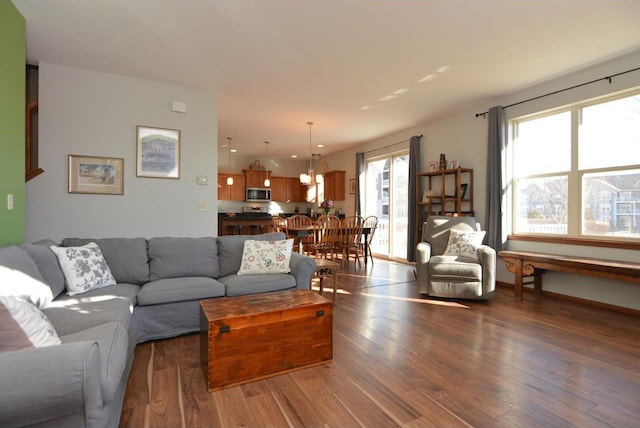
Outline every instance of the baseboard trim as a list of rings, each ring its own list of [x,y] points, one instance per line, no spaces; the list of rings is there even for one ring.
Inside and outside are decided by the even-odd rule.
[[[570,301],[575,303],[607,310],[614,312],[640,317],[640,310],[605,303],[582,298],[549,291],[543,290],[541,295],[563,300]],[[496,285],[502,287],[513,289],[515,285],[511,283],[500,281],[496,281]],[[534,289],[527,287],[523,287],[523,292],[528,293],[533,293]]]

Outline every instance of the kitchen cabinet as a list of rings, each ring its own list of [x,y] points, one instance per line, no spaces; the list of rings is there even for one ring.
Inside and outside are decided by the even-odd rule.
[[[300,182],[299,177],[286,177],[285,179],[286,193],[287,201],[292,202],[306,202],[306,193],[307,187]]]
[[[244,201],[245,197],[245,176],[240,174],[231,174],[234,180],[234,184],[230,186],[226,183],[227,178],[230,174],[218,174],[218,200],[225,200]]]
[[[243,170],[245,175],[246,183],[246,187],[251,187],[264,188],[264,181],[267,177],[267,170]]]
[[[289,202],[293,203],[302,202],[306,202],[306,186],[301,184],[298,177],[270,177],[271,183],[271,195],[272,201],[281,202]]]
[[[286,189],[286,177],[270,177],[271,185],[271,200],[278,202],[284,202],[287,200]]]
[[[345,178],[346,174],[345,171],[340,171],[337,170],[333,171],[328,171],[323,174],[324,186],[324,200],[330,199],[336,201],[345,201]]]

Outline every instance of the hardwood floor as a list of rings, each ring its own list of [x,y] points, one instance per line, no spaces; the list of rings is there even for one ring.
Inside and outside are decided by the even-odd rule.
[[[208,394],[199,359],[199,342],[196,334],[138,345],[125,399],[121,427],[506,427],[638,427],[640,423],[640,317],[612,312],[550,297],[540,297],[527,293],[522,303],[513,301],[513,289],[499,288],[495,299],[489,302],[457,301],[419,298],[411,266],[376,259],[374,267],[355,268],[353,261],[339,277],[340,293],[334,306],[334,349],[332,362]],[[332,290],[325,287],[325,296],[330,298]]]

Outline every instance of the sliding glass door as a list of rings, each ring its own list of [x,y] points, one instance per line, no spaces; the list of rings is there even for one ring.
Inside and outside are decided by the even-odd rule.
[[[395,259],[406,260],[408,216],[408,190],[409,154],[407,150],[399,153],[368,159],[366,163],[365,194],[365,216],[374,215],[379,218],[378,228],[375,233],[371,248],[372,254]]]

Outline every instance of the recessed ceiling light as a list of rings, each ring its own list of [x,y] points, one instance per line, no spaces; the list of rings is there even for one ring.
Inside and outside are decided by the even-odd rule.
[[[446,65],[441,67],[437,70],[438,72],[439,73],[443,73],[449,70],[451,67],[450,65]]]
[[[361,108],[363,110],[367,110],[372,107],[370,105],[366,105]]]
[[[385,101],[390,100],[396,97],[396,95],[390,95],[383,97],[377,100],[380,101]]]
[[[324,148],[324,144],[318,144],[317,147],[320,148]]]
[[[297,158],[298,156],[294,154],[295,155],[291,155],[291,158]]]
[[[426,82],[431,80],[435,78],[436,77],[432,74],[429,74],[418,80],[418,82]]]
[[[393,93],[396,95],[399,95],[405,93],[410,89],[407,88],[402,88],[397,90]]]
[[[237,152],[237,149],[230,149],[230,152],[235,153]]]

